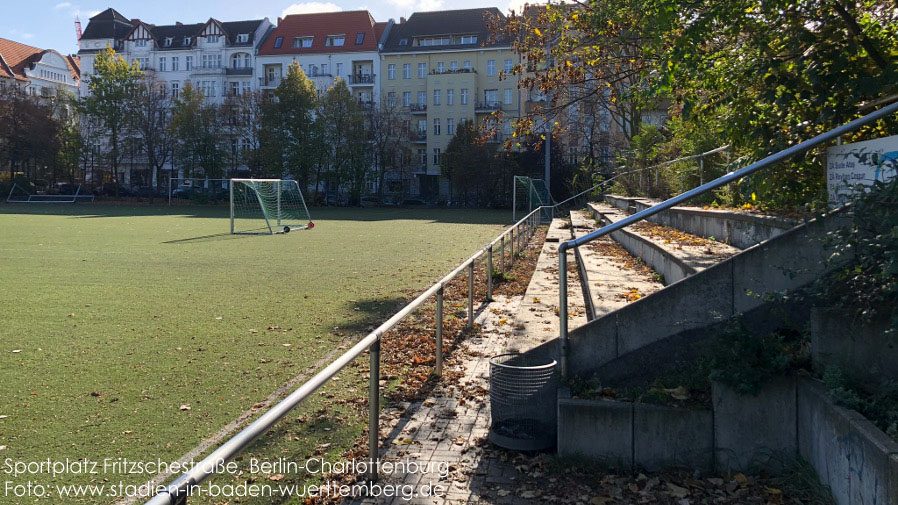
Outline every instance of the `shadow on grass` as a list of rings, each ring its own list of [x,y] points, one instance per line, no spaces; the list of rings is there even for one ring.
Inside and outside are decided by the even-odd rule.
[[[155,216],[176,216],[209,219],[230,219],[227,205],[177,205],[169,207],[165,205],[92,203],[66,204],[18,204],[0,203],[0,215],[53,215],[77,218],[128,217]],[[511,222],[511,212],[507,210],[485,209],[413,208],[311,207],[309,211],[314,222],[329,221],[366,221],[423,220],[444,223],[477,224],[507,224]]]

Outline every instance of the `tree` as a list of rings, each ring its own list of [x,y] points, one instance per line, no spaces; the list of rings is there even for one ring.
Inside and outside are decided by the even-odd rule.
[[[109,46],[105,51],[99,52],[94,62],[94,73],[88,77],[88,87],[89,95],[85,100],[85,109],[88,114],[96,118],[106,130],[106,147],[104,155],[111,168],[113,182],[118,183],[119,166],[124,153],[123,146],[125,137],[129,134],[133,112],[133,102],[139,81],[143,74],[137,63],[129,64]],[[118,184],[116,184],[116,197],[118,192]]]
[[[371,150],[372,164],[376,170],[377,176],[378,197],[382,202],[384,198],[385,180],[388,173],[392,173],[397,176],[402,176],[407,170],[410,163],[411,153],[408,147],[409,135],[408,128],[403,126],[403,118],[395,101],[391,103],[389,99],[383,99],[379,106],[371,108],[368,112],[366,122]]]
[[[314,113],[317,102],[317,91],[315,85],[303,72],[299,64],[294,61],[288,67],[285,77],[274,91],[278,106],[267,109],[277,114],[277,119],[280,124],[279,132],[281,136],[280,142],[283,150],[283,159],[286,164],[284,172],[289,172],[298,180],[303,191],[308,187],[310,176],[314,164],[316,148],[314,130]]]
[[[449,177],[455,192],[461,192],[465,201],[492,207],[509,205],[507,187],[513,176],[515,164],[508,159],[505,153],[497,152],[495,147],[484,142],[476,125],[471,121],[463,121],[457,126],[455,135],[450,141],[440,160],[441,172]]]
[[[10,179],[14,178],[17,171],[28,172],[27,167],[31,166],[30,175],[33,180],[38,177],[38,167],[55,165],[54,158],[59,148],[58,144],[60,124],[54,115],[51,102],[34,96],[27,95],[22,87],[14,84],[0,89],[0,160],[9,165]]]
[[[151,172],[149,179],[150,184],[154,189],[158,189],[158,172],[172,159],[173,145],[174,141],[170,131],[172,101],[166,91],[165,83],[157,81],[151,77],[147,77],[137,85],[134,103],[133,125],[137,136],[136,140],[139,152],[145,156]],[[150,203],[153,199],[153,190],[150,194]]]
[[[221,144],[223,130],[217,107],[207,103],[202,92],[193,87],[190,83],[186,83],[177,98],[173,100],[172,117],[169,128],[175,139],[175,155],[184,170],[186,177],[195,177],[201,175],[207,178],[217,178],[222,176],[225,154]]]
[[[256,176],[270,175],[264,172],[265,166],[262,148],[268,125],[264,122],[266,102],[267,100],[263,94],[257,91],[252,91],[228,97],[223,107],[228,116],[227,129],[229,137],[234,141],[239,141],[239,147],[234,162],[245,164],[249,169],[251,175]]]
[[[319,127],[321,141],[324,148],[324,165],[330,188],[340,188],[345,181],[349,186],[351,204],[359,201],[370,164],[368,156],[367,134],[365,128],[365,117],[361,108],[350,92],[344,80],[336,78],[333,86],[327,90],[319,108],[316,121]]]

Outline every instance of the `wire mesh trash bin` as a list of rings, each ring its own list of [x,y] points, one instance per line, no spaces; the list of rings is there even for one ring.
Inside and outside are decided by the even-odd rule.
[[[491,422],[489,438],[496,445],[513,450],[532,451],[550,448],[555,445],[557,408],[557,362],[553,360],[547,364],[546,359],[533,358],[519,354],[503,354],[490,359],[490,396]]]

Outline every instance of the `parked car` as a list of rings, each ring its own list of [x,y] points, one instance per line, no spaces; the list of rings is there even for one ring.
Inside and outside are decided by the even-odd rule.
[[[118,185],[118,191],[116,192],[116,183],[104,183],[100,190],[100,195],[105,196],[114,196],[125,197],[129,197],[134,195],[131,190],[125,186],[121,185]]]

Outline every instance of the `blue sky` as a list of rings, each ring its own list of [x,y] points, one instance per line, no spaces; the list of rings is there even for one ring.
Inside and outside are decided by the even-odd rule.
[[[523,0],[322,0],[315,1],[279,0],[222,1],[218,0],[1,0],[4,15],[0,19],[0,37],[13,40],[45,49],[51,48],[65,54],[78,52],[74,22],[77,15],[85,28],[91,16],[109,7],[114,8],[128,18],[139,18],[151,24],[173,24],[177,21],[188,23],[204,22],[210,17],[225,21],[268,18],[275,24],[278,17],[291,13],[368,9],[377,21],[386,21],[390,18],[408,17],[414,11],[469,8],[484,6],[495,6],[506,12],[509,6],[521,7]]]

